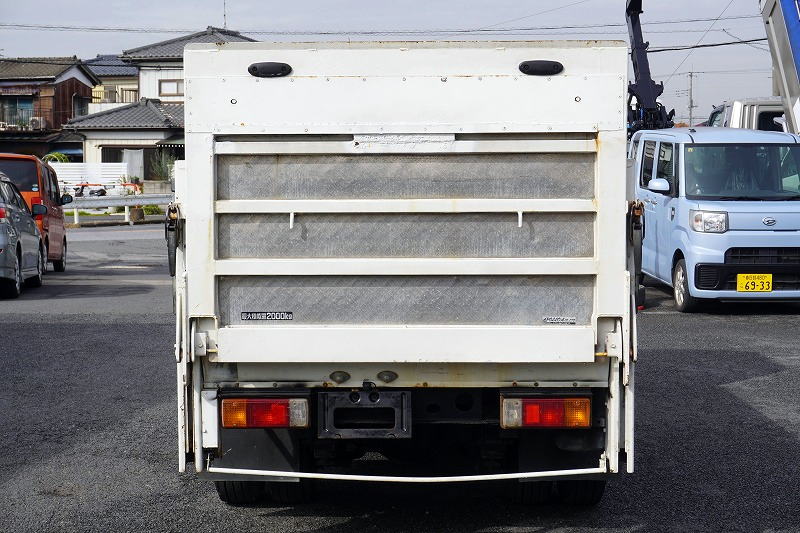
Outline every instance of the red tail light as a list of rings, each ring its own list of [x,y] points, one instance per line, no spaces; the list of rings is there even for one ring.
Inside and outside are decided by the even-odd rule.
[[[250,399],[230,398],[222,400],[221,415],[223,428],[275,428],[308,427],[308,401],[304,399],[280,399],[266,398]]]
[[[503,398],[502,403],[502,419],[501,424],[503,428],[526,427],[563,428],[574,428],[591,427],[591,398],[583,398]]]
[[[4,208],[0,208],[0,220],[1,220],[5,219],[7,215],[6,216],[6,211]]]

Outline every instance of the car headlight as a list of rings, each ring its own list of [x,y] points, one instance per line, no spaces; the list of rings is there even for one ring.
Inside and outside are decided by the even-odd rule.
[[[692,210],[690,213],[690,220],[693,230],[698,232],[713,233],[725,233],[728,229],[728,216],[727,212],[720,212],[698,211]]]

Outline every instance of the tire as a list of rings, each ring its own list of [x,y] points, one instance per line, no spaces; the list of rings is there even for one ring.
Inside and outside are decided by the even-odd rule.
[[[231,505],[249,505],[261,502],[265,500],[267,495],[265,483],[256,481],[215,481],[215,486],[220,500]]]
[[[553,481],[525,481],[523,482],[516,482],[516,501],[523,505],[532,505],[530,506],[543,505],[549,503],[553,500]]]
[[[64,238],[62,249],[61,259],[53,261],[53,270],[56,272],[65,272],[66,268],[67,254],[67,242]]]
[[[673,292],[676,309],[680,312],[687,313],[696,311],[700,305],[700,300],[692,296],[689,291],[688,275],[684,258],[680,259],[675,266],[673,270]]]
[[[308,479],[302,479],[298,482],[271,482],[267,483],[273,501],[280,504],[292,505],[305,503],[312,500],[314,493],[312,480]]]
[[[564,480],[555,482],[557,495],[560,501],[566,505],[585,506],[596,506],[602,499],[606,484],[606,480]]]
[[[19,297],[22,291],[23,280],[20,256],[20,252],[17,250],[14,275],[14,279],[6,279],[0,280],[0,298],[14,299]]]
[[[46,258],[44,249],[41,245],[39,248],[39,253],[37,263],[37,274],[32,277],[25,280],[26,287],[36,288],[37,287],[41,287],[43,283],[44,267],[46,264]]]

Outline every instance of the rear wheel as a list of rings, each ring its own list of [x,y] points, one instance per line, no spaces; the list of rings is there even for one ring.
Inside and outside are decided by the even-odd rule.
[[[15,256],[13,275],[11,279],[6,279],[0,280],[0,297],[12,299],[20,296],[22,290],[23,280],[20,256],[20,251],[18,250]]]
[[[556,482],[556,491],[561,502],[568,505],[587,506],[593,506],[598,504],[602,499],[606,484],[606,480],[564,480]]]
[[[271,482],[267,483],[269,488],[271,497],[274,502],[284,504],[298,504],[310,501],[313,497],[314,492],[313,487],[312,480],[308,479],[302,479],[298,482]]]
[[[680,259],[676,264],[673,271],[673,283],[674,297],[676,309],[680,312],[692,312],[697,310],[700,304],[700,300],[691,296],[689,289],[689,284],[686,266],[684,259]]]
[[[43,282],[44,266],[46,263],[46,258],[44,248],[40,245],[39,252],[37,262],[37,270],[36,274],[32,277],[25,280],[26,287],[41,287]]]
[[[516,499],[520,504],[527,505],[543,505],[552,502],[553,482],[549,481],[522,481],[516,483]]]
[[[228,504],[235,505],[245,505],[258,503],[263,501],[267,498],[266,485],[264,482],[252,481],[215,481],[215,486],[220,500]]]
[[[61,256],[59,260],[53,260],[53,270],[57,272],[64,272],[66,268],[67,252],[67,242],[65,238],[63,243]]]

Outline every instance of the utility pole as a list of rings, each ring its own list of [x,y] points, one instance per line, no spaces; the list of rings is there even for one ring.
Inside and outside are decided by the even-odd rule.
[[[693,107],[694,109],[693,100],[693,73],[689,71],[688,76],[688,86],[689,84],[688,93],[688,104],[689,126],[693,126]]]
[[[223,28],[227,29],[227,9],[226,0],[223,0]]]

